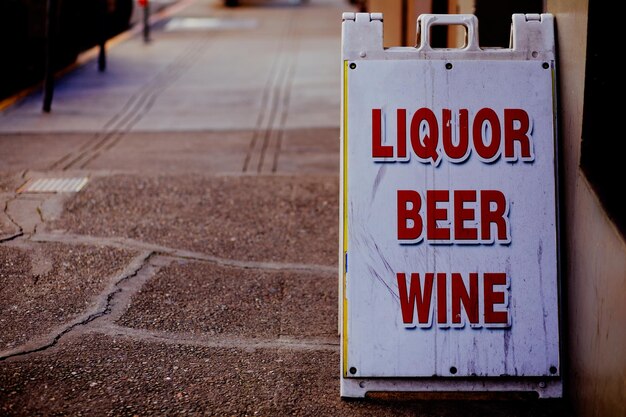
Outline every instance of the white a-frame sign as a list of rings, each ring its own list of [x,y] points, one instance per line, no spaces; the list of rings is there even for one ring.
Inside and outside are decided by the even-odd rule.
[[[559,291],[554,21],[550,14],[513,14],[510,48],[480,48],[475,15],[421,15],[418,20],[418,47],[383,48],[382,14],[344,13],[342,27],[342,116],[340,278],[341,397],[361,397],[370,391],[536,391],[540,397],[560,397],[562,392],[559,332]],[[432,25],[462,25],[468,37],[463,49],[433,49],[429,36]]]

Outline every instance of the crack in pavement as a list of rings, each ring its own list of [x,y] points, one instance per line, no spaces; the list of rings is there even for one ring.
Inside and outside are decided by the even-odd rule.
[[[25,356],[45,351],[57,345],[62,338],[70,333],[89,334],[97,333],[110,336],[130,338],[134,340],[175,345],[183,345],[203,347],[253,349],[282,349],[312,351],[336,351],[339,345],[336,337],[292,337],[280,335],[276,338],[264,339],[235,336],[200,335],[194,334],[190,337],[185,333],[162,331],[154,331],[121,326],[115,323],[126,311],[133,297],[150,278],[154,277],[160,268],[181,258],[160,255],[156,252],[151,250],[143,252],[132,260],[127,268],[99,298],[104,300],[98,309],[76,320],[55,334],[48,342],[36,347],[13,351],[0,357],[0,362],[12,358]]]
[[[43,225],[45,222],[45,218],[44,220],[43,213],[41,207],[43,205],[44,201],[43,201],[36,207],[36,211],[39,217],[39,223],[35,224],[33,228],[33,234],[37,234],[37,230],[39,226]]]
[[[194,335],[124,327],[116,324],[130,306],[133,297],[158,271],[161,267],[180,260],[186,260],[212,263],[217,265],[261,270],[310,272],[334,276],[337,272],[337,267],[313,264],[247,261],[223,258],[207,254],[173,248],[122,237],[112,238],[70,234],[63,232],[41,232],[42,226],[46,224],[43,207],[49,197],[22,196],[15,194],[4,203],[4,213],[9,220],[20,231],[15,235],[1,239],[0,243],[5,242],[24,236],[26,241],[42,243],[61,243],[71,245],[87,244],[135,251],[140,253],[126,267],[122,272],[111,278],[109,286],[96,297],[96,307],[60,327],[54,329],[45,336],[30,341],[15,349],[0,354],[0,362],[18,357],[22,358],[54,348],[67,335],[82,335],[92,333],[125,337],[146,342],[222,348],[261,349],[283,349],[311,351],[336,351],[339,345],[338,339],[329,337],[288,337],[280,335],[276,338],[262,339],[236,336]],[[12,211],[19,210],[21,214],[16,217],[11,215]],[[32,214],[33,203],[37,204]],[[26,214],[24,207],[29,209]]]
[[[19,235],[29,237],[33,235],[37,232],[37,228],[44,223],[41,206],[47,198],[40,195],[23,194],[18,194],[6,201],[4,212],[6,216],[19,230]]]
[[[18,233],[11,235],[5,236],[7,237],[0,238],[0,243],[2,243],[9,242],[18,238],[24,235],[24,233],[22,232],[18,232]]]
[[[13,197],[7,200],[4,205],[3,212],[6,217],[18,230],[18,232],[8,236],[0,238],[0,243],[11,241],[15,239],[24,235],[24,231],[22,227],[15,221],[9,213],[9,204],[18,198],[14,194]]]
[[[148,243],[127,238],[109,238],[70,234],[55,232],[49,233],[37,231],[37,226],[45,224],[41,205],[46,202],[35,199],[39,203],[36,208],[38,222],[30,233],[26,233],[19,221],[11,216],[9,207],[11,202],[19,200],[19,196],[15,195],[5,203],[4,211],[7,217],[20,231],[18,235],[2,239],[0,243],[14,239],[20,236],[26,236],[26,241],[42,243],[60,243],[72,245],[97,245],[140,252],[121,273],[111,279],[112,283],[101,294],[96,297],[97,305],[92,311],[86,313],[45,336],[0,355],[0,362],[17,357],[22,357],[45,351],[56,346],[62,338],[71,333],[76,334],[94,333],[111,334],[147,341],[208,347],[247,348],[245,349],[268,348],[304,350],[337,350],[338,342],[331,338],[291,338],[280,336],[276,339],[243,338],[230,336],[206,337],[195,335],[190,338],[183,334],[135,329],[120,326],[115,323],[126,311],[133,297],[143,286],[163,266],[179,260],[188,260],[246,269],[311,272],[335,276],[337,268],[323,265],[268,262],[244,261],[230,259]]]
[[[97,298],[104,299],[99,305],[105,304],[96,311],[89,313],[78,319],[64,328],[54,335],[50,341],[34,348],[21,350],[17,349],[4,355],[0,356],[0,362],[12,358],[31,354],[41,352],[53,347],[67,334],[82,326],[86,326],[101,317],[111,314],[113,300],[118,293],[122,291],[120,287],[125,281],[130,280],[135,277],[149,264],[151,259],[155,254],[151,251],[142,253],[133,259],[125,270],[108,288],[104,295]]]

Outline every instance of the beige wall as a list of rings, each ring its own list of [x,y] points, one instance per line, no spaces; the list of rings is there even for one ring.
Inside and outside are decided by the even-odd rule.
[[[450,25],[448,29],[448,47],[453,48],[461,48],[465,46],[466,40],[466,29],[457,25]],[[448,9],[449,13],[458,14],[473,14],[475,11],[474,0],[448,0]]]
[[[397,46],[402,46],[401,37],[402,28],[401,23],[402,0],[367,0],[366,7],[368,12],[373,13],[383,13],[383,43],[384,47]]]
[[[417,41],[416,34],[416,29],[417,19],[420,14],[425,13],[432,13],[431,0],[409,0],[408,9],[408,29],[406,45],[409,46],[416,46]]]
[[[569,374],[566,381],[568,392],[573,401],[573,407],[579,417],[626,417],[626,246],[616,229],[607,218],[596,196],[579,168],[582,122],[588,0],[547,0],[546,10],[556,16],[559,61],[560,105],[561,148],[564,178],[562,214],[562,223],[565,230],[563,276],[566,289],[567,321],[566,353],[564,359],[569,367]]]
[[[416,42],[416,21],[420,13],[431,13],[431,0],[407,0],[407,17],[405,15],[407,28],[406,38],[402,40],[402,0],[367,0],[366,5],[367,12],[378,12],[383,13],[384,24],[383,27],[383,43],[384,47],[402,46],[415,46]]]

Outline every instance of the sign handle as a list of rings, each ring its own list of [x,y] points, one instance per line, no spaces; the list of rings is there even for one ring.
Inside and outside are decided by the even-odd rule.
[[[478,39],[478,21],[475,15],[467,14],[452,14],[448,15],[436,14],[422,14],[418,17],[417,24],[417,36],[418,52],[433,51],[430,41],[431,31],[431,26],[442,25],[461,25],[466,28],[467,38],[467,42],[464,48],[457,48],[461,51],[480,51]]]

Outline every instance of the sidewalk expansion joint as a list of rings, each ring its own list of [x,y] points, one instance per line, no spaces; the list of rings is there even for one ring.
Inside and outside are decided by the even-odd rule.
[[[338,337],[292,336],[288,337],[279,335],[275,338],[261,339],[254,337],[216,335],[205,336],[195,333],[191,335],[183,333],[132,328],[123,326],[108,322],[108,323],[88,329],[89,333],[96,333],[114,337],[124,337],[134,340],[155,343],[163,343],[169,345],[179,345],[210,348],[260,349],[275,349],[309,351],[337,351],[339,347]]]
[[[70,324],[52,337],[51,341],[33,349],[22,350],[15,351],[6,355],[0,356],[0,362],[12,358],[19,357],[41,352],[49,349],[53,347],[66,335],[80,327],[88,325],[101,317],[111,314],[113,301],[116,295],[122,291],[120,285],[126,281],[130,280],[135,277],[149,264],[151,259],[156,254],[153,252],[144,252],[134,259],[130,265],[136,264],[134,268],[115,281],[112,285],[112,289],[106,294],[104,305],[97,311],[90,313],[84,318],[76,321]]]
[[[337,267],[317,264],[283,263],[275,262],[245,261],[223,258],[211,255],[148,243],[126,238],[95,237],[82,235],[54,233],[39,233],[31,238],[37,242],[58,242],[68,244],[96,244],[125,249],[149,251],[159,256],[167,256],[175,259],[179,259],[212,263],[217,265],[235,267],[245,269],[310,272],[324,274],[333,275],[337,274]]]

